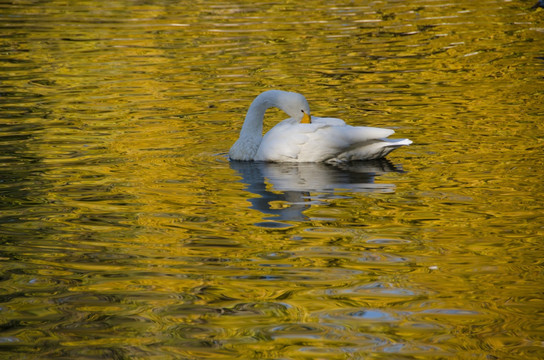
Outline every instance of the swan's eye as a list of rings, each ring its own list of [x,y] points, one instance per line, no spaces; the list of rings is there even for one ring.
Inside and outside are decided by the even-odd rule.
[[[304,113],[304,110],[301,110],[302,113]]]

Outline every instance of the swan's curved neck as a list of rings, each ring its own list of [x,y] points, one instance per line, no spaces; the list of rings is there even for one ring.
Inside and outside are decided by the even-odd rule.
[[[309,116],[309,109],[306,101],[302,95],[278,90],[270,90],[259,94],[251,104],[246,115],[240,134],[239,138],[231,148],[229,152],[230,158],[234,160],[253,160],[258,151],[263,138],[263,121],[266,110],[271,107],[277,107],[281,109],[294,119],[300,121],[302,114],[297,118],[301,108],[299,103],[302,103],[302,109],[306,108],[306,112]]]
[[[254,98],[256,99],[251,104],[246,115],[240,134],[239,138],[231,148],[229,152],[230,158],[236,160],[253,160],[263,139],[263,126],[264,114],[268,108],[274,106],[275,102],[272,98],[274,98],[273,94],[266,92]]]
[[[249,137],[253,138],[257,137],[262,138],[264,115],[266,111],[271,105],[261,99],[260,100],[258,96],[251,104],[246,115],[241,131],[240,135],[245,137]]]
[[[306,104],[304,105],[308,108],[306,112],[309,116],[309,109],[306,100],[302,95],[278,90],[269,90],[262,93],[254,99],[249,108],[241,131],[241,136],[257,137],[262,138],[263,123],[265,111],[271,107],[277,107],[285,112],[293,118],[297,116],[293,111],[289,104],[293,103],[292,97],[295,96],[295,100],[302,102],[302,99]],[[299,111],[297,106],[296,111]],[[302,117],[299,112],[300,118]]]
[[[273,90],[269,90],[258,95],[251,104],[246,115],[241,131],[240,135],[255,138],[262,139],[263,124],[264,116],[267,109],[271,107],[279,107],[278,98],[282,93],[281,91]]]

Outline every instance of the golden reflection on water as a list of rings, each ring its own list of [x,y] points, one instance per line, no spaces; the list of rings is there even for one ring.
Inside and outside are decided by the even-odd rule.
[[[417,358],[537,359],[543,357],[542,316],[542,197],[543,34],[542,11],[523,1],[290,2],[79,2],[73,4],[53,1],[0,3],[0,79],[0,232],[2,269],[0,292],[0,354],[6,358],[290,358],[294,359]],[[352,124],[395,128],[399,136],[412,139],[414,144],[391,155],[390,161],[339,168],[317,165],[234,164],[225,159],[227,150],[236,139],[249,103],[259,92],[274,87],[305,93],[316,116],[338,116]],[[283,118],[281,112],[269,111],[265,128]]]

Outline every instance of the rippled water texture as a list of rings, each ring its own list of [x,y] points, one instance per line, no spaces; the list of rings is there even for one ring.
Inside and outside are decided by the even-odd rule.
[[[466,0],[253,2],[213,1],[13,1],[0,1],[0,358],[12,359],[544,359],[543,215],[544,9],[532,9],[533,1]],[[305,93],[314,115],[341,117],[351,124],[395,128],[397,137],[410,138],[415,144],[392,153],[386,161],[333,166],[320,164],[254,164],[229,162],[225,154],[238,135],[248,104],[261,91],[276,88]],[[268,111],[266,129],[285,116],[278,111]]]

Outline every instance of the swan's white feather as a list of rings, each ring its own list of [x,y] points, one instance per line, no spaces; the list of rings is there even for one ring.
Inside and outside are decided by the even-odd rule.
[[[299,94],[273,90],[262,93],[257,97],[251,105],[238,140],[229,151],[229,155],[232,160],[248,160],[278,162],[340,162],[356,160],[367,160],[381,158],[400,146],[410,145],[411,141],[407,139],[390,140],[386,138],[394,133],[394,130],[371,127],[358,127],[347,125],[342,119],[311,117],[311,123],[300,123],[304,114],[310,115],[309,107],[305,98]],[[262,122],[266,109],[273,106],[279,107],[292,117],[279,123],[262,137]]]

